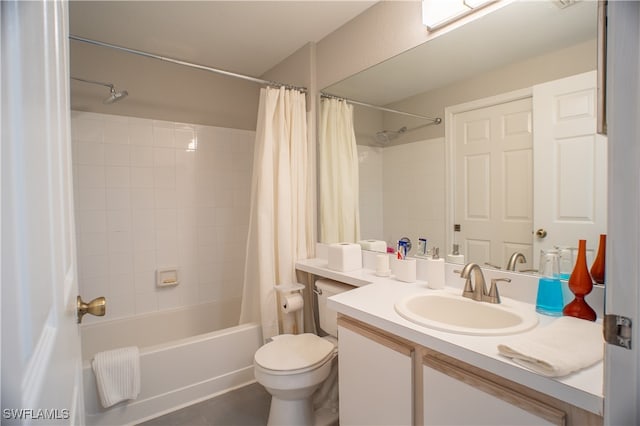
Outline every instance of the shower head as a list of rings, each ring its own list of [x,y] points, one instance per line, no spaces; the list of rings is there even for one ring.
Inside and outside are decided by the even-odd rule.
[[[128,92],[125,90],[120,91],[116,91],[114,85],[110,83],[106,83],[97,81],[89,80],[72,76],[71,79],[87,83],[99,85],[107,87],[110,89],[110,93],[108,97],[103,100],[103,104],[111,104],[119,101],[123,99],[128,96]]]
[[[406,126],[404,126],[399,129],[395,131],[385,130],[380,131],[376,133],[375,138],[377,142],[382,143],[387,143],[404,133],[408,130]]]
[[[110,95],[106,98],[103,100],[103,104],[111,104],[119,101],[123,99],[128,96],[128,92],[125,90],[120,91],[116,91],[113,85],[111,85],[110,90]]]

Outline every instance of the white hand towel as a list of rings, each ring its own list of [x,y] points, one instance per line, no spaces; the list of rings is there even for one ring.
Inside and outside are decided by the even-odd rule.
[[[102,405],[106,408],[124,400],[137,398],[140,391],[140,368],[139,351],[137,347],[126,347],[118,349],[97,353],[92,362],[92,367],[96,377],[98,390]]]
[[[515,337],[507,343],[498,345],[499,354],[511,358],[515,362],[540,374],[550,377],[557,377],[564,376],[597,363],[603,359],[604,343],[601,324],[572,317],[560,317],[548,326],[537,329],[525,334]]]

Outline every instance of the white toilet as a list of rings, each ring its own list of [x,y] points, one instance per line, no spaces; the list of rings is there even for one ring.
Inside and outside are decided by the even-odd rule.
[[[322,337],[309,333],[296,335],[288,334],[275,336],[271,342],[264,345],[256,351],[254,358],[254,371],[256,380],[272,395],[268,425],[316,425],[313,409],[312,396],[320,386],[337,366],[333,361],[337,354],[337,317],[336,312],[327,308],[327,297],[352,289],[349,285],[323,279],[315,282],[318,289],[318,312],[321,329],[329,336]]]

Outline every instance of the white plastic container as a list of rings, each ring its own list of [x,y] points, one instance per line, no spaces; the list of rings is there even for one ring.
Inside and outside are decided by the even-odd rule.
[[[362,250],[374,251],[375,252],[386,253],[387,249],[387,245],[385,241],[369,239],[370,240],[362,240],[357,242],[361,246]]]
[[[380,253],[382,254],[377,254],[376,259],[375,275],[383,277],[389,276],[391,274],[389,261],[390,257],[388,254],[384,254]]]
[[[391,264],[391,270],[393,274],[397,280],[405,282],[412,283],[416,281],[416,258],[404,259],[397,259],[393,258]]]
[[[328,268],[334,270],[342,272],[347,272],[363,268],[362,267],[362,253],[360,244],[348,243],[336,243],[330,245],[328,251]]]
[[[445,284],[445,268],[444,259],[439,257],[439,251],[437,247],[433,249],[433,256],[426,259],[427,265],[426,264],[427,280],[427,287],[434,289],[440,289],[444,288]]]
[[[464,265],[465,263],[464,255],[460,254],[459,251],[458,244],[454,244],[452,253],[446,255],[447,262],[451,263]]]

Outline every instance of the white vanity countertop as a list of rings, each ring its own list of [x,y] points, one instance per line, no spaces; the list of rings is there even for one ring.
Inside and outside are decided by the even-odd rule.
[[[417,281],[413,283],[404,283],[391,278],[377,277],[372,269],[363,269],[345,273],[329,270],[327,266],[327,261],[322,259],[310,259],[297,262],[296,266],[298,270],[353,285],[359,288],[329,298],[329,307],[343,314],[475,366],[599,415],[603,413],[603,362],[561,378],[548,378],[535,373],[498,354],[497,346],[501,343],[508,343],[513,336],[476,336],[457,334],[440,331],[415,324],[401,317],[394,309],[394,302],[414,294],[435,291],[428,288],[425,281]],[[538,328],[553,321],[552,317],[540,315]],[[460,294],[460,289],[446,286],[445,290],[456,294]],[[530,305],[533,311],[536,306]]]

